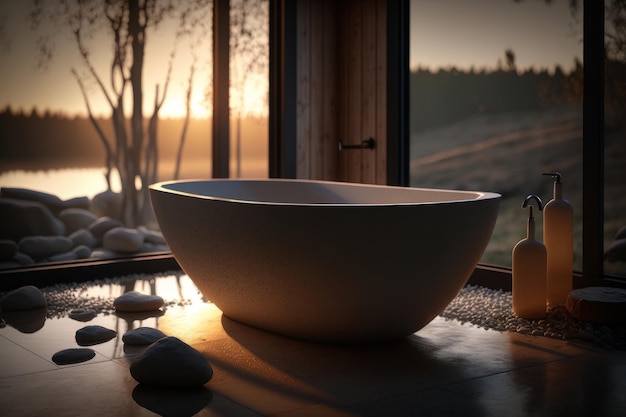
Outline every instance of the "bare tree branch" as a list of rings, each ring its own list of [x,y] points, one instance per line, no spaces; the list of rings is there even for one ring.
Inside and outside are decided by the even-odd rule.
[[[107,185],[107,190],[111,191],[111,174],[113,166],[113,154],[110,142],[93,114],[83,81],[74,68],[70,70],[79,85],[85,104],[88,114],[89,119],[97,133],[105,149],[106,157],[105,163],[106,169],[105,178]]]

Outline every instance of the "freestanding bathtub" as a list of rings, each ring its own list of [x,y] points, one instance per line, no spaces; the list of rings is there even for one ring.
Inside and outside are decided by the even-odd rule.
[[[249,325],[292,337],[325,342],[358,343],[406,337],[420,329],[441,313],[466,283],[490,239],[498,212],[500,195],[494,193],[382,186],[305,180],[249,180],[218,179],[171,181],[150,185],[150,195],[158,222],[174,256],[202,293],[230,318]]]

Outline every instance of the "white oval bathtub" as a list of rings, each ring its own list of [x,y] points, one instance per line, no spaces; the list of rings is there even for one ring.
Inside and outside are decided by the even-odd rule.
[[[408,336],[427,324],[444,309],[466,283],[489,241],[497,217],[500,195],[494,193],[398,187],[302,180],[247,180],[217,179],[161,182],[150,186],[150,195],[158,222],[175,258],[205,296],[230,318],[253,326],[293,337],[318,341],[354,343],[384,340]]]

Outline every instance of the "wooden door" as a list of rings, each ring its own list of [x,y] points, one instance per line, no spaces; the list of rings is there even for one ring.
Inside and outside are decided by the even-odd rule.
[[[387,184],[387,94],[386,47],[387,43],[386,12],[387,1],[383,0],[299,0],[297,4],[297,53],[296,62],[297,78],[296,95],[297,177],[301,178]],[[351,148],[372,139],[374,148]],[[345,146],[340,150],[339,141]]]

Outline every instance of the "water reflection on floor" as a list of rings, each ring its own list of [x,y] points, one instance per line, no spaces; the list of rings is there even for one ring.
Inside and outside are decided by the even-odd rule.
[[[7,415],[52,415],[56,416],[95,415],[179,415],[294,416],[461,415],[465,416],[583,415],[622,416],[626,411],[625,389],[626,357],[623,351],[606,350],[594,345],[482,329],[439,317],[414,335],[395,342],[357,346],[330,345],[294,340],[249,327],[224,317],[215,305],[205,300],[188,277],[180,272],[153,277],[137,276],[43,290],[52,300],[50,311],[8,323],[0,332],[0,410]],[[207,358],[214,368],[214,377],[203,389],[187,391],[159,389],[137,385],[127,369],[138,350],[125,347],[120,337],[127,331],[141,326],[155,327],[190,344]],[[52,354],[75,345],[75,331],[88,324],[96,324],[118,331],[117,338],[92,347],[97,353],[93,359],[82,364],[59,366],[51,361]],[[129,289],[162,296],[167,303],[160,312],[134,315],[116,315],[111,307],[113,299]],[[97,318],[85,323],[70,319],[67,313],[82,302],[98,308]]]

